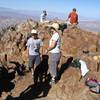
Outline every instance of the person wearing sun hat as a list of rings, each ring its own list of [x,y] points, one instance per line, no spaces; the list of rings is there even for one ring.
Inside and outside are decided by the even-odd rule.
[[[59,29],[59,24],[58,23],[54,23],[51,25],[49,25],[50,31],[52,35],[50,40],[49,41],[49,46],[46,51],[46,55],[49,51],[49,71],[51,76],[50,85],[51,85],[55,84],[57,77],[58,73],[57,70],[60,59],[61,54],[60,51],[61,39],[58,31]]]
[[[32,73],[32,77],[34,78],[34,71],[35,67],[34,69],[34,63],[36,67],[37,66],[39,65],[41,61],[40,56],[40,49],[43,45],[43,44],[42,40],[38,38],[38,34],[37,30],[33,29],[31,31],[31,37],[28,39],[26,44],[28,53],[29,61],[29,69],[30,69]]]

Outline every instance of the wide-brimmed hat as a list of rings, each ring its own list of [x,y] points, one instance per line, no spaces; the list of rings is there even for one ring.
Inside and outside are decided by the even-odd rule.
[[[32,34],[38,34],[37,30],[33,29],[31,31]]]
[[[56,30],[59,30],[59,24],[57,23],[53,23],[52,25],[48,25],[48,27],[53,28]]]

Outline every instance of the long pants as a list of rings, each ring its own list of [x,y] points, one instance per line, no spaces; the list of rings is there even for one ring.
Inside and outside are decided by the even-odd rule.
[[[57,77],[57,68],[60,61],[61,54],[59,53],[50,53],[49,56],[49,71],[51,75],[51,77]]]

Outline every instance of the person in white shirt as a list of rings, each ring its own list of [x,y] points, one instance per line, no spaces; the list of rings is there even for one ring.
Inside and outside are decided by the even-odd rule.
[[[40,17],[40,21],[41,23],[46,22],[47,18],[45,17],[47,17],[47,13],[46,10],[44,10]]]
[[[41,60],[40,58],[40,54],[39,50],[40,52],[40,47],[44,45],[43,44],[42,40],[38,38],[38,34],[37,30],[33,29],[31,32],[31,36],[28,40],[26,45],[27,47],[28,54],[29,58],[29,69],[30,69],[32,73],[32,77],[35,78],[33,77],[34,75],[34,65],[35,63],[37,67],[39,65]]]
[[[49,46],[47,50],[46,51],[47,54],[49,51],[49,71],[51,75],[51,79],[50,83],[51,85],[56,82],[57,74],[58,74],[57,71],[58,65],[60,60],[61,52],[60,50],[61,40],[60,36],[58,32],[59,26],[59,24],[55,23],[53,23],[50,28],[50,30],[52,34],[52,36],[50,40],[49,41]]]

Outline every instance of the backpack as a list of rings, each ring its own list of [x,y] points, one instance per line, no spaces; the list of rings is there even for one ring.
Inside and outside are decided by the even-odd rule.
[[[95,87],[100,84],[99,83],[96,79],[91,78],[87,78],[85,82],[86,85],[90,87],[90,88]]]
[[[96,79],[92,78],[87,78],[85,82],[86,85],[89,86],[89,90],[94,93],[100,93],[100,84]]]
[[[81,62],[80,64],[79,59],[74,59],[72,63],[73,66],[77,68],[80,68],[81,66]]]

